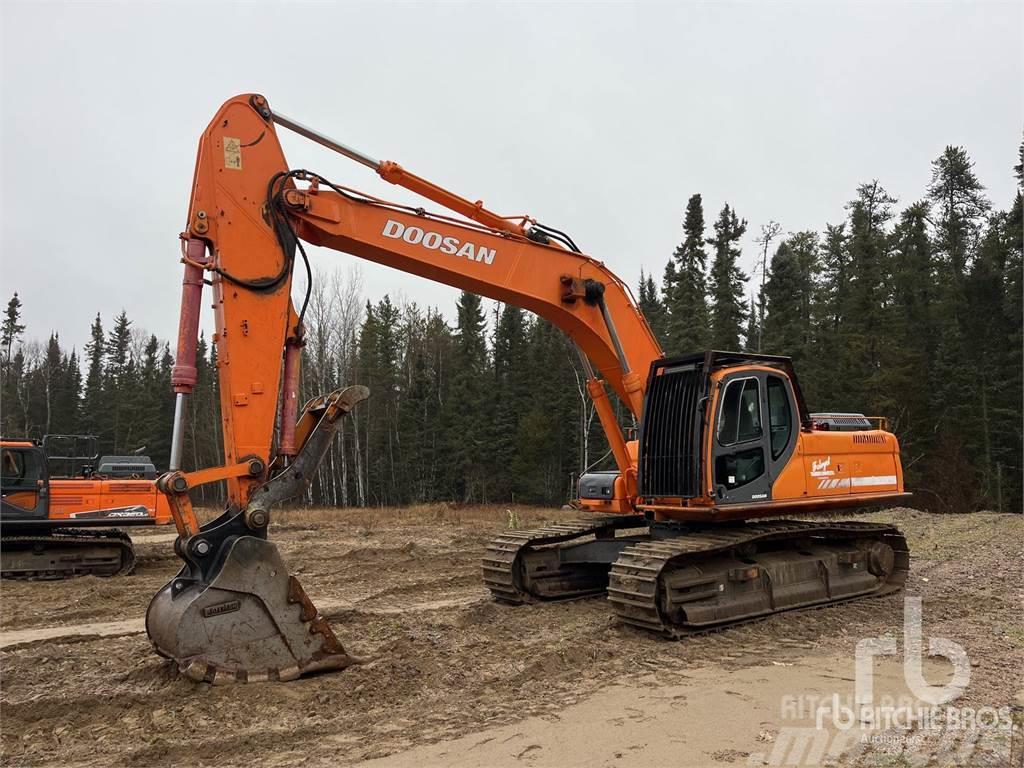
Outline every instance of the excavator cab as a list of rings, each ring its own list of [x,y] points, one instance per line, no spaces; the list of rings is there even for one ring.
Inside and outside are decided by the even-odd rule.
[[[637,456],[637,507],[654,520],[711,521],[772,516],[798,505],[811,511],[878,504],[904,498],[897,439],[880,424],[874,429],[871,418],[858,414],[809,414],[790,357],[713,351],[655,361],[651,367],[638,442],[629,447]],[[578,484],[581,506],[592,511],[615,512],[621,507],[618,495],[627,487],[617,471],[585,473]]]

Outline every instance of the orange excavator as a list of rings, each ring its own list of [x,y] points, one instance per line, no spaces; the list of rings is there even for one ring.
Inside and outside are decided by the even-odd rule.
[[[41,442],[24,439],[0,439],[0,574],[4,578],[51,580],[85,575],[108,576],[131,574],[136,558],[131,539],[123,529],[127,527],[170,524],[171,515],[165,495],[156,490],[157,471],[148,456],[100,456],[96,450],[97,438],[89,435],[46,435]]]
[[[316,397],[299,412],[297,398],[306,299],[294,307],[290,293],[297,256],[307,263],[303,242],[333,249],[524,308],[557,325],[574,343],[617,468],[583,475],[578,491],[585,514],[575,522],[499,535],[483,553],[483,581],[497,600],[513,604],[605,594],[622,621],[675,638],[783,611],[883,594],[901,588],[910,558],[903,535],[889,524],[784,520],[781,516],[894,502],[905,497],[897,439],[882,424],[857,414],[809,414],[788,357],[713,351],[666,359],[626,285],[602,263],[582,253],[569,236],[528,216],[502,216],[387,161],[380,161],[274,111],[264,97],[250,93],[226,101],[201,137],[182,248],[185,267],[174,388],[177,395],[170,470],[157,483],[167,495],[179,534],[175,547],[185,566],[152,600],[145,623],[154,647],[193,679],[217,683],[293,679],[307,672],[345,667],[354,661],[289,571],[267,533],[272,506],[300,493],[311,478],[345,415],[370,393],[358,385]],[[188,394],[196,381],[195,352],[202,288],[207,278],[212,285],[226,464],[185,474],[179,468]],[[289,169],[278,141],[278,128],[293,131],[374,170],[379,176],[448,210],[442,214],[375,198],[306,170]],[[189,488],[224,479],[229,497],[223,514],[200,527],[188,497]],[[627,440],[607,390],[618,396],[639,432]]]

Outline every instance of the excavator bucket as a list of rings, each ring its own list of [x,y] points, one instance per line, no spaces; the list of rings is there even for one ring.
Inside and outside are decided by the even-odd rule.
[[[275,544],[252,536],[239,536],[229,544],[222,568],[206,587],[192,586],[175,595],[173,582],[159,592],[147,611],[147,630],[159,654],[175,660],[183,674],[195,680],[214,683],[292,680],[307,672],[341,669],[353,663],[323,616],[319,614],[295,577],[289,574]]]
[[[204,526],[188,540],[179,540],[175,548],[187,565],[152,599],[146,615],[146,630],[158,654],[175,661],[183,674],[194,680],[213,683],[287,681],[312,672],[342,669],[359,660],[348,654],[294,576],[290,575],[277,547],[266,538],[270,507],[301,492],[311,479],[346,414],[370,393],[359,385],[318,398],[307,405],[302,420],[308,425],[302,447],[292,463],[252,494],[245,510],[229,510]],[[253,519],[262,523],[254,528]]]

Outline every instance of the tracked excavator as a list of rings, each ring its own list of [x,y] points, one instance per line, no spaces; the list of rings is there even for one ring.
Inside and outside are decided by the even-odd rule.
[[[675,638],[793,609],[822,606],[899,590],[908,571],[908,546],[897,528],[883,524],[785,519],[791,515],[898,502],[905,494],[897,441],[882,422],[854,414],[809,414],[790,359],[717,350],[666,358],[625,284],[601,262],[583,253],[567,234],[527,216],[502,216],[388,161],[380,161],[279,113],[259,94],[233,97],[220,108],[200,139],[182,251],[184,271],[177,357],[172,377],[176,400],[170,471],[159,478],[178,529],[175,550],[185,565],[153,598],[146,616],[147,632],[157,652],[175,661],[186,676],[215,683],[294,679],[308,672],[343,668],[354,662],[266,535],[273,506],[303,491],[347,414],[370,393],[357,385],[314,398],[298,411],[297,398],[309,274],[305,241],[527,309],[559,327],[577,347],[591,398],[615,459],[614,471],[588,473],[580,479],[581,519],[540,529],[506,531],[488,546],[482,560],[483,581],[498,601],[514,604],[603,594],[621,621]],[[181,448],[189,394],[196,380],[195,349],[203,282],[212,284],[225,465],[182,473]],[[444,212],[385,201],[306,170],[289,169],[277,136],[282,127],[329,148],[441,208]],[[226,480],[228,504],[220,516],[201,527],[187,496],[190,488]],[[306,265],[307,293],[297,308],[291,298],[293,270],[300,256]],[[608,389],[620,400],[639,434],[629,440],[617,417]]]
[[[170,524],[171,516],[165,495],[156,490],[157,471],[148,456],[100,456],[96,449],[96,436],[50,434],[40,440],[0,438],[0,576],[6,579],[53,580],[89,575],[98,576],[130,575],[136,560],[132,541],[125,529],[129,527]]]

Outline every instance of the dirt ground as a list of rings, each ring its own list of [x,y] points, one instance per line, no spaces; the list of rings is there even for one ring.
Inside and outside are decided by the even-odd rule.
[[[177,571],[167,528],[134,536],[139,556],[137,572],[129,577],[61,582],[4,582],[0,587],[0,730],[5,766],[319,765],[510,765],[709,766],[782,764],[780,746],[808,717],[785,708],[793,696],[850,694],[854,680],[854,648],[861,638],[902,635],[904,594],[783,616],[673,643],[617,624],[603,599],[519,607],[496,605],[480,584],[479,561],[485,541],[510,524],[506,507],[435,507],[372,511],[325,510],[281,513],[270,535],[349,651],[372,659],[363,665],[290,683],[219,687],[191,683],[150,650],[141,623],[149,598]],[[1024,517],[992,514],[941,516],[904,509],[861,515],[857,519],[899,523],[914,553],[906,594],[923,598],[924,636],[948,638],[966,648],[971,664],[971,684],[955,704],[959,708],[1005,707],[1024,687]],[[933,766],[970,764],[998,766],[1010,750],[1007,732],[996,733],[967,751],[963,743],[913,741],[904,732],[888,742],[847,744],[833,765]],[[898,658],[879,662],[875,692],[897,695],[904,690]],[[575,515],[570,512],[519,508],[514,513],[523,528]],[[931,658],[924,666],[929,682],[948,678],[948,662]]]

